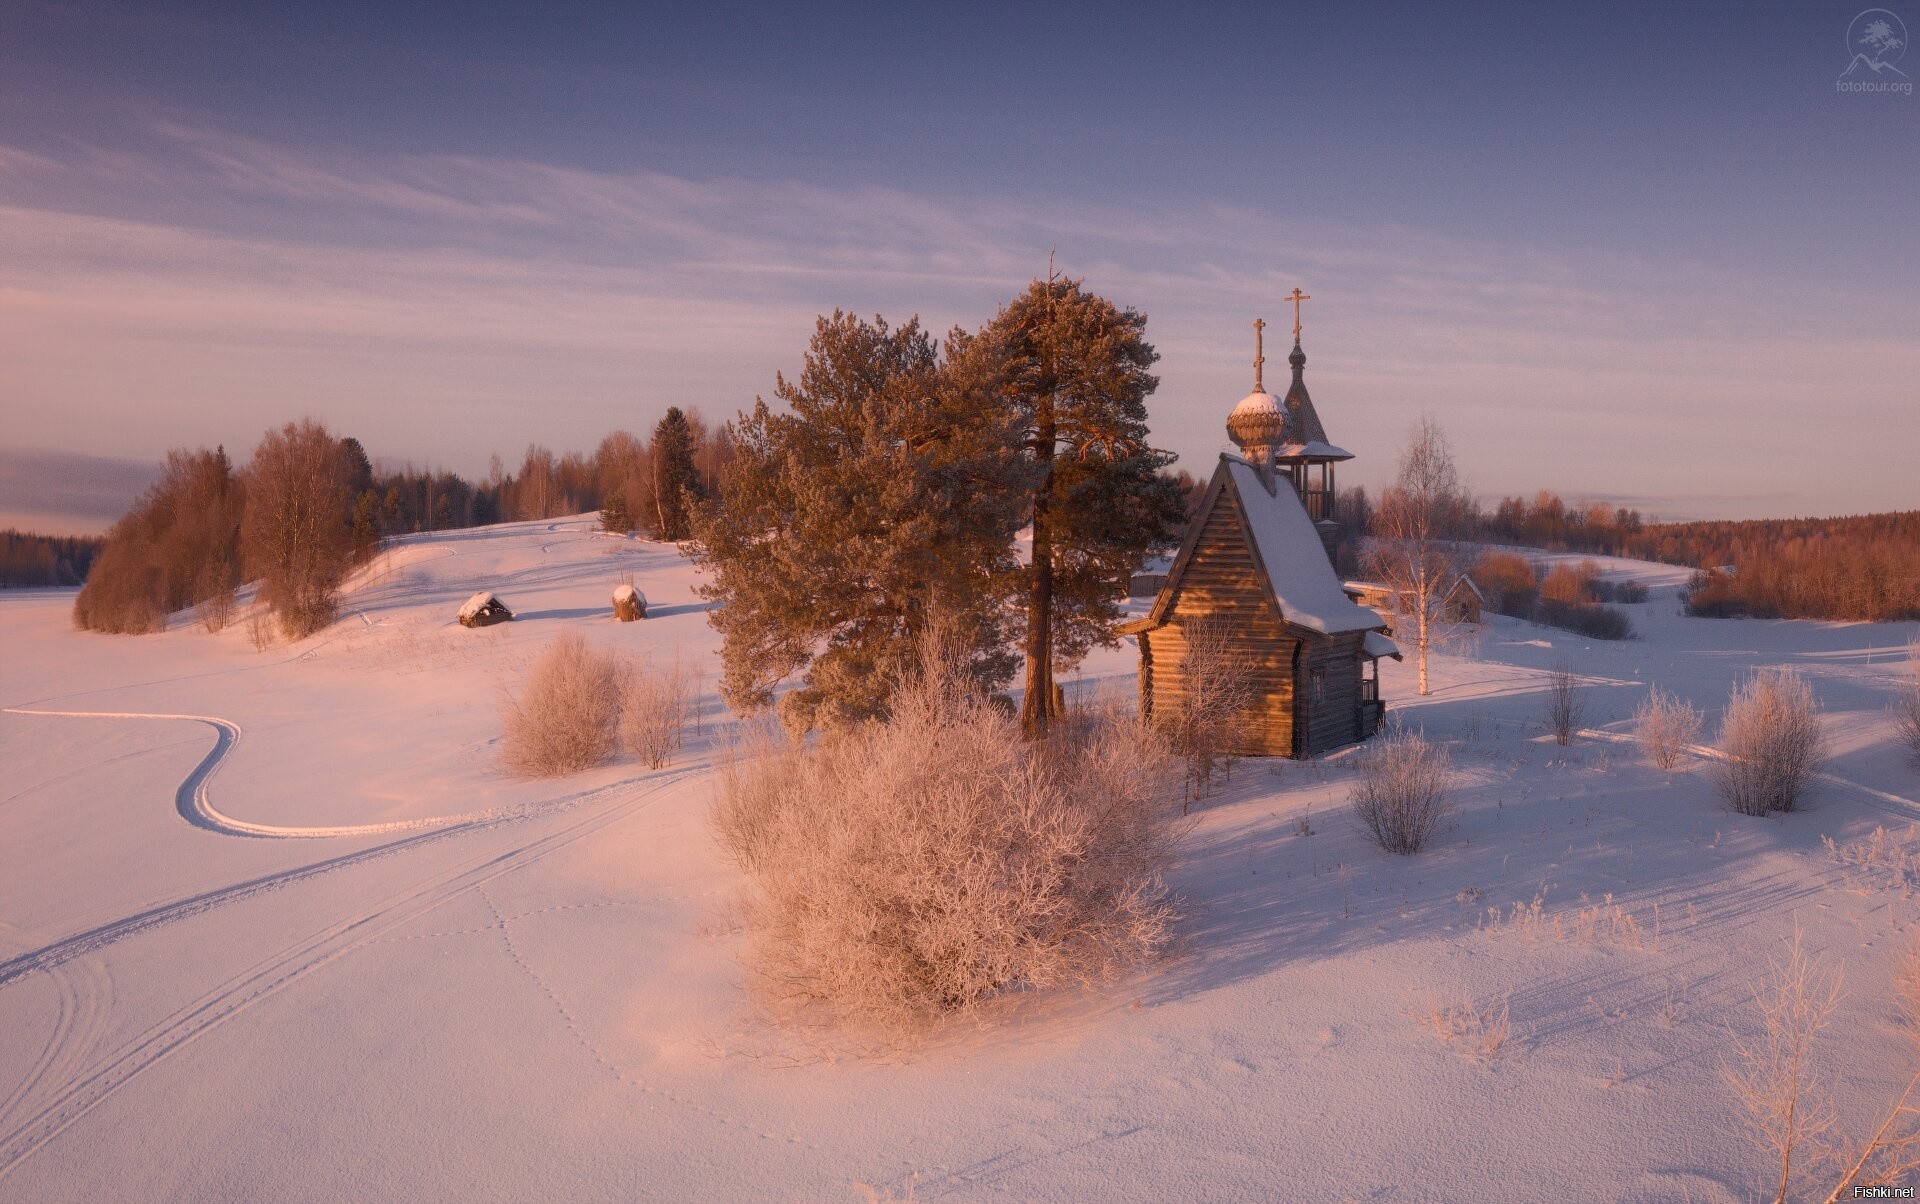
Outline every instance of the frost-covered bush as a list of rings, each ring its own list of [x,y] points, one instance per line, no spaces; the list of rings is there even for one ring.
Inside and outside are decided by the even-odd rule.
[[[1133,719],[1110,714],[1063,723],[1047,741],[1023,742],[1017,720],[937,663],[896,692],[889,717],[806,740],[768,733],[724,769],[712,817],[719,840],[750,877],[745,909],[753,976],[775,1004],[871,1026],[900,1039],[1014,993],[1097,983],[1134,967],[1165,949],[1171,938],[1177,905],[1163,879],[1175,836],[1178,769],[1162,737]]]
[[[1913,672],[1911,680],[1903,685],[1892,709],[1896,727],[1896,737],[1904,752],[1909,765],[1915,772],[1920,772],[1920,640],[1909,645],[1909,665]]]
[[[1824,740],[1812,688],[1798,675],[1784,669],[1756,673],[1734,689],[1722,724],[1720,748],[1725,758],[1715,768],[1715,782],[1724,800],[1738,813],[1755,816],[1793,809],[1824,760]]]
[[[556,637],[533,667],[520,696],[503,699],[503,763],[511,772],[530,777],[556,776],[581,771],[603,762],[614,749],[624,669],[614,657],[592,650],[577,632],[567,631]]]
[[[1703,724],[1703,712],[1684,700],[1655,687],[1635,712],[1633,719],[1635,736],[1650,761],[1659,768],[1671,771],[1680,764],[1686,751],[1697,741]]]
[[[1404,856],[1419,852],[1445,830],[1455,812],[1448,793],[1452,773],[1451,758],[1446,748],[1411,730],[1398,730],[1379,737],[1358,762],[1359,778],[1351,794],[1353,812],[1367,834],[1386,851]]]
[[[641,664],[624,668],[621,678],[619,732],[622,744],[644,765],[657,769],[666,765],[672,753],[679,748],[685,728],[691,719],[695,697],[695,677],[678,657],[664,668]]]

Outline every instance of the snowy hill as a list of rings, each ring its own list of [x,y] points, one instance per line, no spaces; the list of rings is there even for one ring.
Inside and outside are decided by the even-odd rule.
[[[1386,666],[1391,712],[1451,745],[1462,776],[1458,827],[1430,853],[1393,859],[1363,841],[1345,811],[1352,753],[1308,764],[1247,761],[1199,814],[1177,882],[1193,908],[1181,954],[1159,973],[892,1061],[793,1059],[742,996],[727,902],[739,879],[706,835],[707,776],[734,723],[713,693],[717,648],[691,568],[673,546],[602,536],[587,516],[400,540],[350,583],[340,620],[311,640],[257,652],[243,623],[211,636],[182,616],[166,634],[129,639],[72,632],[67,591],[0,594],[0,765],[0,1199],[854,1199],[861,1183],[914,1199],[1714,1200],[1743,1198],[1762,1172],[1722,1075],[1764,965],[1798,921],[1809,945],[1846,970],[1848,995],[1817,1054],[1858,1132],[1915,1069],[1890,989],[1895,956],[1915,939],[1917,863],[1840,864],[1823,845],[1920,848],[1920,783],[1899,761],[1885,713],[1917,626],[1704,620],[1676,613],[1682,569],[1602,561],[1656,588],[1630,612],[1641,639],[1608,645],[1497,616],[1436,661],[1434,695],[1412,698],[1412,664]],[[496,769],[497,698],[555,633],[570,628],[645,656],[684,656],[706,673],[701,730],[661,772],[623,760],[560,782],[517,782]],[[1725,811],[1700,769],[1661,774],[1617,738],[1653,683],[1717,713],[1742,673],[1773,664],[1804,672],[1824,705],[1836,752],[1806,811],[1755,821]],[[1561,749],[1539,735],[1545,672],[1563,658],[1584,678],[1593,734]],[[1070,691],[1132,690],[1134,651],[1097,652]],[[478,589],[496,592],[517,620],[468,631],[453,614]],[[647,621],[614,623],[611,590],[629,577],[650,602]],[[1483,1021],[1504,1010],[1511,1027],[1495,1049]]]

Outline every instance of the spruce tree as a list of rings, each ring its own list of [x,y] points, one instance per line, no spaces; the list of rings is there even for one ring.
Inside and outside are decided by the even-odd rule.
[[[939,623],[959,646],[976,689],[997,689],[1013,675],[1008,623],[1018,570],[1012,547],[1030,467],[1019,453],[1016,431],[990,391],[996,377],[975,362],[942,365],[935,344],[914,319],[896,329],[838,312],[820,319],[798,380],[777,379],[776,395],[793,413],[775,413],[763,400],[729,427],[737,455],[718,500],[698,513],[695,557],[710,576],[704,595],[725,602],[710,617],[723,636],[723,693],[737,710],[767,706],[778,683],[798,674],[803,680],[782,702],[783,718],[796,729],[885,715],[892,692],[912,667],[922,632]]]
[[[949,347],[955,363],[977,361],[996,376],[998,401],[1009,410],[1034,471],[1028,505],[1032,523],[1032,554],[1026,576],[1026,683],[1021,722],[1030,737],[1043,736],[1056,709],[1054,673],[1077,664],[1093,645],[1112,646],[1126,580],[1152,552],[1172,546],[1185,518],[1178,480],[1160,472],[1174,457],[1148,446],[1145,400],[1159,382],[1148,370],[1159,355],[1144,338],[1145,316],[1084,290],[1079,280],[1049,275],[1008,304],[975,336],[956,336]]]
[[[624,492],[614,492],[607,496],[600,510],[600,518],[601,528],[605,531],[623,535],[632,532],[634,524],[629,512]]]
[[[694,443],[692,427],[684,413],[677,407],[670,407],[654,431],[651,451],[656,512],[658,516],[655,538],[676,543],[691,537],[690,500],[696,504],[703,494],[700,477],[694,463]]]

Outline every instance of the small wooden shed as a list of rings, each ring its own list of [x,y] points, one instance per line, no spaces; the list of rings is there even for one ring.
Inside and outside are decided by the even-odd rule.
[[[474,628],[487,626],[513,619],[513,613],[491,593],[483,590],[473,595],[463,604],[458,613],[458,620],[463,627]]]
[[[1230,751],[1242,755],[1308,757],[1372,736],[1381,719],[1376,661],[1399,652],[1383,634],[1381,616],[1349,599],[1332,567],[1319,531],[1287,474],[1223,453],[1187,536],[1148,615],[1117,630],[1139,642],[1141,706],[1146,714],[1179,708],[1186,692],[1181,667],[1187,646],[1182,627],[1199,618],[1224,619],[1230,652],[1249,667],[1257,697]]]

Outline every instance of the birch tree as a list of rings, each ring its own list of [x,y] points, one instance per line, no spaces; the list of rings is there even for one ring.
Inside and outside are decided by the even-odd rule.
[[[1459,550],[1453,539],[1462,534],[1472,507],[1458,476],[1446,435],[1434,418],[1424,415],[1415,425],[1399,461],[1397,477],[1381,497],[1373,516],[1367,561],[1370,572],[1393,591],[1397,616],[1396,637],[1411,637],[1417,653],[1418,694],[1429,695],[1429,651],[1455,627],[1447,609],[1449,599],[1472,566],[1472,558]]]

